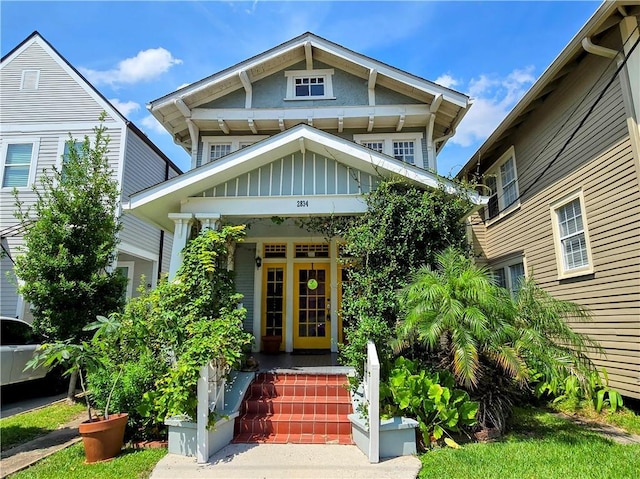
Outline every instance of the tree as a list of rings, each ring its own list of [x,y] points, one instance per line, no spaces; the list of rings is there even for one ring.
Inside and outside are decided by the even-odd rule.
[[[80,342],[87,333],[82,329],[99,315],[107,315],[123,306],[126,279],[111,267],[115,261],[116,249],[121,225],[117,210],[120,193],[115,176],[107,161],[109,138],[105,133],[106,129],[102,123],[94,129],[95,139],[93,145],[87,135],[80,145],[70,136],[61,168],[54,167],[43,172],[38,183],[32,187],[37,201],[27,208],[15,190],[16,206],[15,216],[26,229],[23,251],[16,259],[15,274],[21,282],[18,291],[30,305],[34,320],[34,329],[54,341]]]
[[[436,254],[451,245],[461,248],[466,244],[464,216],[471,206],[465,194],[455,195],[447,193],[444,188],[428,189],[418,187],[400,178],[381,180],[375,190],[366,196],[367,210],[346,232],[342,261],[348,266],[348,283],[345,288],[342,310],[345,326],[346,344],[341,347],[342,360],[361,374],[366,354],[366,342],[373,339],[381,359],[391,358],[390,344],[397,319],[397,304],[396,291],[407,284],[412,273],[422,266],[435,264]],[[382,376],[386,373],[390,364],[383,364]]]

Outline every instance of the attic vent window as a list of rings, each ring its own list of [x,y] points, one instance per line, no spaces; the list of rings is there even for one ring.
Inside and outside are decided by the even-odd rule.
[[[39,85],[39,81],[40,71],[38,70],[22,70],[22,77],[20,89],[26,91],[33,91],[38,90]]]
[[[311,70],[289,71],[285,72],[285,76],[287,80],[287,94],[285,100],[303,100],[326,99],[334,99],[333,94],[332,79],[334,72],[333,68],[323,70]]]

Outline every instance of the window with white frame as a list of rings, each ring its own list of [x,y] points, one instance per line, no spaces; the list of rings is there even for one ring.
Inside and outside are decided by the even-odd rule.
[[[333,79],[334,69],[324,69],[322,70],[308,70],[286,71],[285,75],[287,82],[287,92],[285,100],[328,99],[334,99],[333,92],[332,77]]]
[[[202,140],[204,145],[202,159],[198,158],[197,166],[216,160],[240,149],[245,148],[260,140],[267,138],[264,134],[259,136],[239,136],[209,137],[203,137]]]
[[[2,165],[2,188],[24,188],[29,186],[34,180],[33,176],[35,171],[32,167],[34,160],[37,156],[38,142],[34,140],[23,140],[19,142],[8,142],[3,146]]]
[[[422,142],[423,135],[419,132],[413,133],[366,134],[358,135],[354,135],[354,141],[361,145],[394,158],[401,161],[423,167]]]
[[[519,257],[510,261],[504,262],[493,268],[492,270],[496,284],[499,286],[509,290],[513,296],[515,295],[519,289],[522,281],[525,276],[525,266],[522,258]]]
[[[27,91],[34,91],[39,89],[39,84],[40,70],[22,70],[22,76],[21,81],[20,90]]]
[[[503,215],[516,208],[519,203],[519,195],[514,147],[512,145],[507,152],[503,154],[492,168],[484,175],[485,179],[484,183],[491,191],[489,201],[485,209],[485,220],[490,220]]]
[[[586,220],[584,214],[584,200],[581,190],[552,205],[551,210],[557,263],[560,278],[591,273],[593,269]]]

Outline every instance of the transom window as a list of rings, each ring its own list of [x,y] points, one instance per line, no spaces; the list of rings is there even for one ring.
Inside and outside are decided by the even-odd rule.
[[[322,70],[308,70],[286,71],[285,76],[287,80],[287,94],[285,100],[303,99],[334,99],[333,94],[332,78],[334,73],[334,69],[324,69]]]
[[[552,206],[552,217],[558,269],[560,277],[567,277],[589,273],[593,271],[587,227],[584,215],[584,200],[581,192],[577,192]]]
[[[384,142],[382,141],[365,141],[361,143],[364,146],[380,153],[383,153],[384,147]]]
[[[329,258],[329,245],[325,243],[319,244],[295,244],[295,258]]]
[[[37,143],[33,142],[22,142],[20,143],[8,143],[4,149],[2,174],[3,172],[2,183],[2,187],[14,188],[23,188],[28,186],[33,181],[32,174],[32,165],[33,159],[36,155]]]
[[[519,205],[519,196],[515,158],[514,147],[511,147],[484,176],[484,183],[491,191],[489,201],[485,209],[484,220],[489,220],[503,216]]]
[[[231,153],[231,143],[224,143],[218,144],[211,145],[209,155],[209,161],[213,161],[223,157],[230,153]]]

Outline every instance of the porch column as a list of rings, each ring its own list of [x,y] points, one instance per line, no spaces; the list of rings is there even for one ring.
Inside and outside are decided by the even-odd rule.
[[[202,227],[202,230],[208,229],[215,230],[219,229],[220,214],[216,213],[196,213],[195,216],[196,220],[199,221]]]
[[[175,226],[173,240],[169,273],[168,277],[169,281],[173,280],[178,270],[182,264],[182,251],[185,247],[188,239],[191,222],[193,218],[193,213],[169,213],[168,217],[175,222]]]

